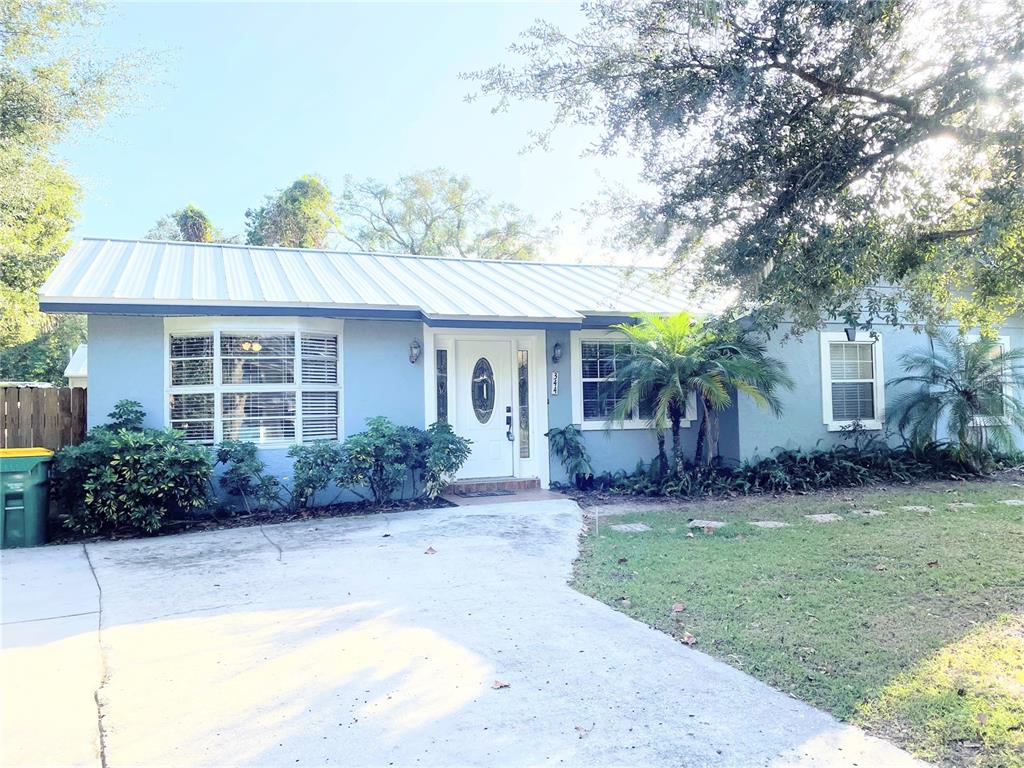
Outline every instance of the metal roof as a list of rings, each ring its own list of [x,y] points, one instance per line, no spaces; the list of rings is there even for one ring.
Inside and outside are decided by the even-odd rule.
[[[71,356],[68,364],[63,373],[64,377],[86,377],[88,364],[88,349],[87,344],[83,343],[78,345]]]
[[[673,313],[687,306],[681,293],[668,288],[659,269],[462,259],[237,245],[86,238],[73,245],[40,290],[40,305],[46,311],[99,312],[126,314],[239,314],[244,312],[284,314],[287,309],[324,310],[324,314],[375,317],[421,317],[428,321],[533,321],[578,323],[587,315],[627,315],[640,312]]]

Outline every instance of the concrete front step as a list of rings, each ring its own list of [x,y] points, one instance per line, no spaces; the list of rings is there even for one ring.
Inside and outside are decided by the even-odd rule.
[[[506,477],[504,478],[482,478],[457,481],[446,489],[446,494],[503,491],[521,491],[539,489],[541,484],[538,478],[516,478]]]

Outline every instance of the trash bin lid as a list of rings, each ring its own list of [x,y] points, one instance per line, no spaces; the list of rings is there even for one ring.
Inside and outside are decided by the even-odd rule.
[[[54,452],[44,448],[9,448],[7,449],[0,449],[0,458],[44,457],[52,457]]]

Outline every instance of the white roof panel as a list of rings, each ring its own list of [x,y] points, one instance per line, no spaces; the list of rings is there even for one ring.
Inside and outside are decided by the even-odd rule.
[[[82,239],[69,250],[40,291],[42,308],[58,312],[64,304],[69,311],[116,311],[117,305],[137,305],[193,313],[229,307],[236,312],[243,308],[284,307],[387,311],[417,311],[426,319],[457,319],[579,322],[584,316],[598,314],[671,313],[685,308],[687,299],[680,291],[667,289],[658,269],[441,258],[386,254],[172,242]]]
[[[74,351],[63,373],[64,377],[83,377],[87,376],[88,362],[88,345],[83,343],[78,345]]]

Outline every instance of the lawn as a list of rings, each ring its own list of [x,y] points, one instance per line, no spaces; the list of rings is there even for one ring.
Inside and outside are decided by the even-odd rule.
[[[1024,499],[1022,484],[994,481],[890,488],[822,495],[749,498],[675,506],[637,506],[633,512],[600,515],[598,534],[591,523],[576,570],[575,588],[682,640],[690,634],[699,648],[773,685],[941,764],[977,767],[1024,766],[1024,507],[1001,504],[1004,499]],[[717,530],[688,528],[690,518],[728,522]],[[838,514],[844,519],[826,524],[809,521],[804,514]],[[650,531],[617,531],[611,525],[644,522]],[[752,521],[788,522],[788,527],[758,528]]]

